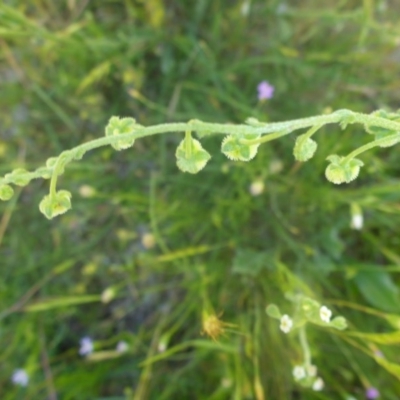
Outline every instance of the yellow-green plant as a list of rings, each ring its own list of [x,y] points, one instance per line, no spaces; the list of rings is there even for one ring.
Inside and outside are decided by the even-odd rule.
[[[71,208],[71,193],[65,190],[57,191],[57,180],[69,162],[81,159],[86,152],[104,146],[110,145],[117,150],[123,150],[133,146],[136,139],[143,137],[170,132],[185,132],[185,136],[176,150],[177,167],[183,171],[194,174],[203,169],[211,157],[198,140],[192,137],[192,132],[196,132],[200,138],[206,135],[215,134],[227,135],[222,142],[221,150],[230,160],[248,161],[254,158],[260,145],[289,134],[299,129],[308,128],[308,131],[297,138],[294,148],[294,158],[299,161],[306,161],[312,158],[317,149],[317,142],[311,138],[323,125],[338,123],[344,130],[348,124],[358,123],[363,124],[366,131],[374,136],[374,140],[354,150],[346,156],[330,155],[326,158],[329,162],[325,174],[327,179],[334,184],[348,183],[356,179],[364,162],[355,157],[377,146],[384,147],[392,146],[400,141],[400,113],[389,113],[383,110],[376,111],[371,114],[364,114],[342,109],[329,114],[276,123],[263,123],[253,118],[249,118],[246,123],[241,125],[210,123],[194,119],[186,123],[169,123],[146,127],[140,125],[132,118],[111,117],[105,131],[105,137],[93,140],[62,152],[59,156],[48,159],[45,165],[31,172],[18,168],[0,179],[0,200],[9,200],[13,194],[12,185],[25,186],[34,178],[50,179],[50,191],[40,203],[40,211],[49,219],[66,212]]]

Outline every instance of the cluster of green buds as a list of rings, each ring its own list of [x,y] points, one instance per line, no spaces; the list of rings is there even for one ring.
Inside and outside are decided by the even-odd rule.
[[[118,151],[125,150],[133,146],[136,139],[146,136],[171,132],[185,132],[185,136],[178,146],[175,154],[177,167],[182,171],[193,174],[197,173],[205,167],[211,156],[202,146],[201,142],[191,136],[194,131],[200,139],[211,134],[225,134],[220,150],[232,161],[250,161],[255,157],[260,145],[279,138],[300,129],[308,128],[306,133],[299,135],[296,140],[293,152],[294,158],[299,162],[305,162],[311,159],[317,151],[317,142],[311,137],[326,124],[337,123],[344,129],[348,124],[358,123],[363,124],[367,132],[374,136],[374,140],[358,148],[346,156],[330,155],[326,158],[329,162],[325,172],[326,179],[335,184],[350,183],[358,177],[363,162],[355,156],[377,146],[388,147],[400,142],[400,112],[390,112],[379,110],[369,115],[353,112],[349,110],[339,110],[330,114],[277,123],[264,123],[249,117],[243,125],[208,123],[193,119],[186,123],[171,123],[145,127],[137,123],[134,118],[111,117],[105,129],[105,137],[94,140],[63,152],[59,156],[49,158],[45,165],[31,172],[18,168],[0,179],[0,200],[10,200],[15,192],[12,185],[25,186],[34,178],[50,179],[50,191],[41,202],[39,209],[49,219],[66,212],[71,208],[71,193],[65,190],[56,191],[57,178],[61,175],[69,162],[81,159],[85,153],[96,148],[109,145]]]
[[[291,318],[288,314],[282,314],[279,309],[275,304],[270,304],[266,309],[266,313],[272,318],[279,320],[280,324],[280,330],[286,334],[298,331],[300,343],[303,353],[304,359],[303,363],[294,367],[293,374],[294,380],[304,387],[308,387],[318,391],[323,389],[324,385],[322,378],[317,376],[317,368],[311,363],[311,352],[307,341],[305,328],[307,324],[312,324],[327,328],[332,328],[338,330],[343,330],[347,328],[347,323],[344,317],[338,316],[332,319],[332,312],[328,307],[309,297],[296,294],[298,295],[287,295],[288,298],[295,306],[294,314]]]

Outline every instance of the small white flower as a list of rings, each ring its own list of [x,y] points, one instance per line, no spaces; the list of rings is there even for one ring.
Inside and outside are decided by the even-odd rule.
[[[102,292],[101,297],[101,301],[106,304],[107,303],[114,299],[116,292],[115,294],[115,289],[112,287],[108,287]]]
[[[156,243],[156,241],[154,235],[150,233],[146,233],[142,236],[141,241],[141,242],[144,248],[146,249],[150,249],[154,247]]]
[[[298,381],[306,377],[306,371],[304,367],[302,366],[295,366],[292,372],[293,376],[296,381]]]
[[[361,230],[363,226],[363,215],[358,213],[352,215],[351,224],[351,228],[357,230]]]
[[[314,365],[309,365],[309,367],[308,365],[306,369],[307,371],[307,375],[310,377],[315,377],[317,374],[317,367]]]
[[[330,322],[330,319],[332,315],[332,311],[325,306],[322,306],[320,309],[320,317],[323,322],[328,323]]]
[[[319,376],[314,382],[312,386],[312,389],[315,391],[321,391],[324,387],[324,383],[323,381]]]
[[[160,341],[158,345],[158,352],[162,353],[165,352],[166,348],[167,350],[167,345],[164,341]]]
[[[85,184],[79,187],[79,194],[84,198],[89,198],[94,196],[96,192],[94,188],[91,186]]]
[[[284,333],[288,333],[291,329],[293,325],[293,323],[292,319],[286,314],[282,316],[280,320],[280,328]]]
[[[92,339],[89,337],[83,337],[80,341],[80,345],[79,354],[82,355],[82,356],[91,354],[93,351],[94,346],[93,343]]]
[[[249,188],[249,191],[252,196],[257,196],[261,194],[264,190],[264,184],[262,181],[258,180],[253,182],[252,182]]]
[[[271,174],[275,174],[281,172],[284,166],[283,162],[279,159],[274,159],[270,162],[269,167],[269,171]]]
[[[29,381],[29,377],[27,373],[24,369],[18,369],[13,372],[11,380],[15,385],[24,386],[24,387],[28,385]]]
[[[249,13],[250,9],[251,1],[249,0],[245,0],[242,4],[241,9],[241,14],[244,16],[242,17],[247,17]]]
[[[128,343],[124,341],[119,341],[116,347],[116,351],[119,353],[124,353],[124,352],[128,351],[129,347]]]

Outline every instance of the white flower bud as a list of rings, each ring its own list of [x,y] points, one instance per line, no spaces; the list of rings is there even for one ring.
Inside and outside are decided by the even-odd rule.
[[[249,191],[252,196],[257,196],[263,193],[264,189],[264,184],[262,181],[258,180],[257,180],[253,182],[252,182],[249,188]]]
[[[302,366],[295,366],[292,372],[293,376],[296,381],[298,381],[306,377],[306,372],[304,367]]]
[[[314,382],[312,386],[312,389],[315,391],[321,391],[324,387],[324,383],[323,381],[319,376]]]

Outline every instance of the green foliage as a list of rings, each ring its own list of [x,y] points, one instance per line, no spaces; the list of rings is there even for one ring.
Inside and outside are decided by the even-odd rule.
[[[150,400],[183,399],[331,399],[364,398],[367,387],[377,386],[383,399],[396,400],[400,391],[397,349],[400,315],[395,306],[400,268],[398,145],[381,150],[380,134],[364,135],[364,130],[384,129],[397,142],[396,116],[389,106],[398,104],[398,57],[399,17],[389,1],[341,2],[222,1],[164,2],[159,0],[90,2],[9,0],[0,4],[1,105],[0,176],[19,168],[31,171],[18,177],[30,181],[28,187],[14,187],[13,177],[1,178],[0,192],[16,191],[10,202],[0,202],[0,263],[3,275],[0,284],[1,363],[0,398],[4,400],[32,398]],[[348,329],[338,330],[317,319],[307,323],[306,338],[314,368],[305,368],[304,349],[300,340],[301,325],[286,334],[279,329],[280,323],[266,316],[265,307],[274,303],[283,315],[295,315],[296,303],[285,299],[285,293],[307,297],[332,309],[330,324],[348,322]],[[317,132],[318,150],[308,164],[293,161],[294,138],[285,121],[307,120],[310,114],[332,119]],[[185,131],[195,132],[214,159],[198,175],[185,174],[177,169],[174,155]],[[364,144],[374,150],[352,156],[366,164],[357,180],[338,188],[324,179],[327,154],[350,154]],[[234,135],[239,123],[243,132],[259,132],[258,154],[249,163],[235,163],[220,154],[221,135]],[[50,222],[36,209],[52,182],[73,193],[75,209]],[[100,137],[111,115],[133,117],[144,126],[122,137]],[[222,333],[215,341],[202,334],[202,315],[205,310],[221,320]],[[212,133],[199,122],[189,122],[156,137],[154,130],[169,121],[192,121],[193,117],[220,125]],[[272,99],[257,102],[257,84],[265,79],[276,88]],[[15,386],[10,379],[19,367],[27,371],[30,380],[26,387]],[[133,150],[115,152],[110,143],[129,138],[136,140]],[[88,356],[79,355],[80,338],[91,336],[95,350]],[[358,204],[364,219],[361,229],[352,229],[352,204]],[[374,124],[357,121],[354,113],[344,108],[364,113]],[[320,393],[312,389],[319,375],[326,384]],[[248,189],[254,181],[264,184],[258,195]],[[295,379],[294,366],[304,367],[305,378]],[[118,342],[127,342],[128,351],[117,352]],[[295,129],[319,126],[315,120]],[[90,153],[89,144],[104,143]],[[75,150],[60,157],[64,149]],[[378,116],[377,108],[388,110]],[[252,123],[240,124],[250,116]],[[338,133],[337,124],[346,129]]]

